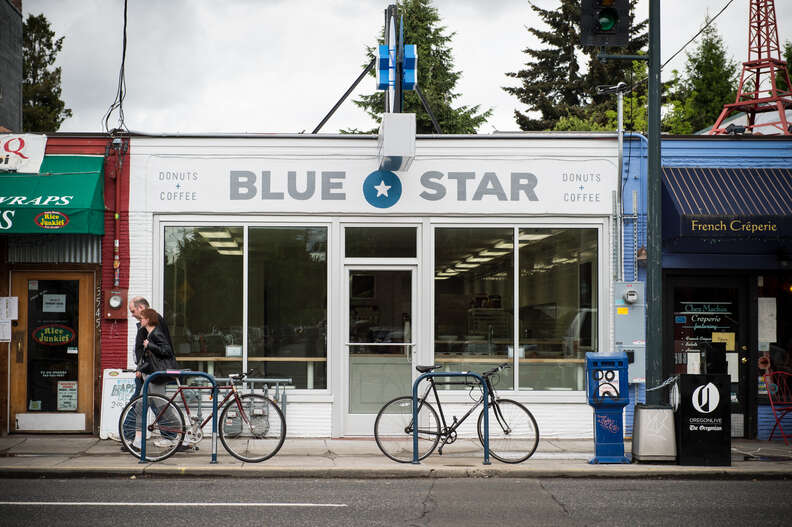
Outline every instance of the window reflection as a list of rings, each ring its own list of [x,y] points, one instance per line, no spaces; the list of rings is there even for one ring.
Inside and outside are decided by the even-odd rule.
[[[416,257],[417,250],[416,235],[418,230],[414,227],[345,227],[345,257],[393,257],[412,258]]]
[[[327,229],[323,227],[250,227],[249,231],[248,346],[248,360],[251,367],[256,369],[257,375],[292,378],[294,386],[298,388],[327,388],[327,332]]]
[[[513,328],[513,232],[512,228],[438,228],[435,232],[435,362],[444,366],[447,371],[481,371],[508,360],[514,343]],[[500,376],[499,389],[510,389],[513,385],[513,376],[508,372]]]
[[[597,351],[597,313],[596,309],[597,287],[597,229],[519,229],[519,339],[518,354],[520,362],[519,389],[552,390],[582,390],[585,353]]]
[[[242,303],[243,233],[241,227],[164,227],[164,314],[169,326],[177,357],[182,368],[207,372],[218,377],[224,377],[231,373],[239,373],[242,369]]]

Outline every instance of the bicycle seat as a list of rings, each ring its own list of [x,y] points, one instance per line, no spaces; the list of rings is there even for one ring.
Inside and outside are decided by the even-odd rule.
[[[426,373],[438,368],[440,368],[440,365],[433,365],[429,366],[425,365],[418,365],[417,367],[416,365],[416,370],[421,373]]]

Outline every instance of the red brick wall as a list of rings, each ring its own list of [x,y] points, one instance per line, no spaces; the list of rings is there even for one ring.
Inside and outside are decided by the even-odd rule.
[[[105,227],[105,234],[102,240],[102,261],[100,281],[101,290],[113,286],[114,271],[113,266],[113,250],[115,235],[115,224],[114,220],[116,185],[120,184],[120,198],[119,203],[120,217],[118,234],[120,255],[120,288],[127,289],[129,282],[129,233],[128,214],[129,192],[129,154],[127,141],[127,152],[121,156],[121,171],[118,175],[118,153],[111,148],[104,167],[104,191],[106,211],[104,219]],[[124,368],[127,363],[127,320],[108,320],[102,319],[100,323],[101,336],[97,357],[99,361],[99,375],[105,368]],[[62,137],[48,137],[46,154],[92,154],[105,155],[108,138]]]

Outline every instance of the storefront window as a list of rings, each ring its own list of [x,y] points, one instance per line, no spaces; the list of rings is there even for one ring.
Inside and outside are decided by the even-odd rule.
[[[249,244],[248,279],[248,367],[255,368],[257,376],[292,378],[295,388],[322,389],[327,388],[327,228],[321,227],[250,227],[248,235]]]
[[[455,371],[482,371],[502,362],[511,362],[518,371],[518,390],[584,390],[584,353],[597,351],[598,233],[595,229],[439,228],[435,232],[435,362]],[[498,389],[514,388],[514,374],[501,374]],[[518,236],[519,275],[514,277],[514,234]],[[514,329],[515,305],[517,310],[518,328]],[[519,296],[514,299],[515,285]]]
[[[514,230],[510,228],[438,228],[435,232],[435,362],[442,365],[449,371],[483,371],[508,360],[513,351],[513,287],[513,244]],[[500,382],[496,387],[502,389],[512,389],[514,376],[507,373],[500,376]]]
[[[792,318],[792,273],[766,273],[761,276],[761,282],[758,290],[757,307],[759,324],[758,325],[759,371],[760,376],[767,372],[780,371],[792,373],[792,326],[789,322]],[[762,377],[758,383],[761,393],[766,391]]]
[[[243,231],[241,227],[169,227],[164,228],[164,314],[170,330],[177,358],[182,368],[207,372],[218,377],[224,377],[231,373],[239,373],[242,369],[242,317],[243,295],[242,281],[243,263]]]
[[[597,352],[597,229],[519,229],[519,388],[531,390],[582,390],[584,386],[584,368],[585,352]]]

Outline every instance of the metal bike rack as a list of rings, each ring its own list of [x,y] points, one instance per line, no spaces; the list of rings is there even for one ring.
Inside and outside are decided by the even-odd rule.
[[[286,416],[287,391],[285,388],[286,385],[292,385],[293,378],[259,378],[247,377],[241,382],[254,386],[244,389],[249,393],[256,393],[256,384],[263,384],[263,392],[267,397],[270,387],[274,387],[274,400],[278,403],[285,418]],[[216,377],[215,379],[220,383],[230,382],[231,378],[224,378]]]
[[[488,404],[488,392],[487,385],[483,377],[479,374],[472,372],[427,372],[419,376],[413,384],[412,397],[413,431],[413,459],[412,464],[420,464],[418,452],[418,428],[417,424],[418,396],[418,387],[421,381],[430,377],[473,377],[477,379],[482,386],[483,396],[483,405],[484,439],[483,443],[484,449],[484,465],[490,465],[489,454],[489,427]]]
[[[146,464],[146,436],[147,428],[144,424],[147,418],[148,406],[148,387],[151,380],[156,377],[164,375],[181,377],[192,376],[205,377],[212,385],[212,430],[211,453],[211,464],[217,464],[217,409],[218,387],[214,377],[207,373],[188,370],[166,370],[153,372],[144,382],[142,387],[143,407],[140,421],[141,431],[141,451],[139,464]]]

